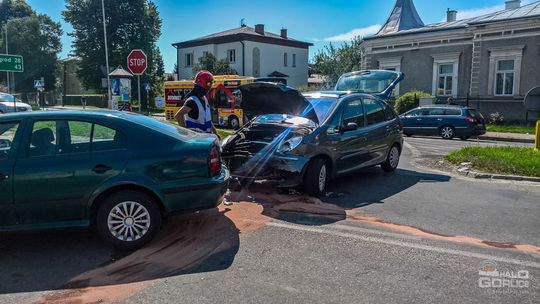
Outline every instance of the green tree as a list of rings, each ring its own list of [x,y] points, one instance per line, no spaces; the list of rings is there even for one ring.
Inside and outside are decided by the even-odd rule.
[[[432,97],[431,94],[421,91],[417,90],[413,90],[401,95],[397,99],[395,103],[394,109],[398,114],[402,114],[406,112],[419,106],[419,99],[427,97],[427,98]]]
[[[3,26],[7,20],[14,18],[21,18],[25,17],[34,16],[35,14],[31,7],[23,0],[2,0],[0,3],[0,26]]]
[[[155,88],[157,67],[155,63],[156,57],[156,42],[161,34],[161,20],[155,3],[151,0],[105,0],[106,20],[110,69],[120,65],[125,67],[128,55],[132,49],[141,49],[146,53],[148,61],[148,68],[144,75],[141,75],[141,84],[149,82]],[[103,36],[101,0],[66,0],[66,8],[62,13],[65,20],[72,25],[74,31],[68,34],[74,38],[73,45],[74,55],[81,58],[78,75],[85,87],[106,92],[101,86],[101,79],[106,77],[104,41]],[[137,97],[137,88],[135,80],[133,87],[132,96]]]
[[[155,71],[155,75],[161,78],[163,78],[164,72],[165,74],[165,69],[163,60],[162,55],[159,48],[156,48],[155,53],[155,62],[154,66]]]
[[[206,70],[210,72],[215,75],[223,75],[238,74],[235,70],[231,68],[227,60],[225,59],[218,60],[213,54],[209,53],[205,53],[205,55],[199,58],[199,62],[193,68],[193,73],[195,74],[202,70]]]
[[[361,69],[361,63],[363,56],[363,50],[361,46],[362,40],[360,37],[356,37],[350,42],[346,42],[337,47],[332,44],[326,45],[323,50],[319,51],[314,57],[312,67],[314,72],[327,77],[328,81],[327,86],[333,86],[342,74]]]
[[[17,92],[25,92],[34,91],[33,80],[43,77],[45,81],[45,90],[50,91],[56,89],[56,77],[58,70],[57,60],[62,48],[60,38],[63,32],[59,23],[55,22],[49,16],[40,14],[27,17],[9,19],[7,23],[7,27],[9,43],[9,53],[22,55],[24,59],[24,72],[20,73],[14,73],[14,87]],[[5,48],[5,41],[2,41],[1,48]],[[0,74],[5,80],[5,73]]]

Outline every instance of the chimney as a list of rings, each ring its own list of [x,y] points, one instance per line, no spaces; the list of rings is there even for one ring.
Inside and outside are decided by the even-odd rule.
[[[447,12],[447,22],[453,22],[457,20],[457,12],[456,10],[452,10],[448,9]]]
[[[289,38],[287,36],[287,29],[283,28],[282,27],[280,36],[285,39]]]
[[[505,8],[506,10],[511,9],[516,9],[520,7],[521,7],[521,1],[519,0],[510,0],[505,2]]]
[[[264,24],[256,24],[255,27],[255,32],[259,34],[264,35],[265,33]]]

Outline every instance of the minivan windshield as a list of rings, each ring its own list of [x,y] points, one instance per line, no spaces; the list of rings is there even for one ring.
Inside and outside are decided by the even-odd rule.
[[[336,86],[336,91],[351,91],[363,93],[380,93],[384,91],[397,79],[398,75],[396,72],[379,70],[380,71],[365,71],[356,73],[346,74],[340,78]]]
[[[329,97],[325,97],[323,98],[306,98],[310,103],[313,107],[316,113],[319,123],[322,123],[326,118],[337,101],[337,98]]]

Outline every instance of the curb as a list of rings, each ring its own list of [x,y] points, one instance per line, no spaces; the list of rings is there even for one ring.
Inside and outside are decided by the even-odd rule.
[[[469,164],[463,164],[458,166],[456,171],[460,175],[476,179],[486,179],[501,180],[520,181],[535,182],[540,183],[540,177],[519,176],[515,175],[510,175],[494,174],[475,171],[470,169]]]
[[[506,142],[510,142],[529,143],[533,143],[534,145],[535,141],[534,138],[532,139],[519,138],[509,137],[502,137],[484,136],[483,135],[478,137],[479,139],[486,140],[501,141]]]

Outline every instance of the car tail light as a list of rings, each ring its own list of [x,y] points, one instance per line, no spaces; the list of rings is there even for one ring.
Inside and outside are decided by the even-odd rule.
[[[478,121],[478,119],[476,118],[467,117],[466,120],[467,123],[477,123]]]
[[[218,147],[214,145],[210,152],[209,159],[209,166],[210,174],[211,176],[215,176],[219,174],[221,172],[221,168],[222,166]]]

